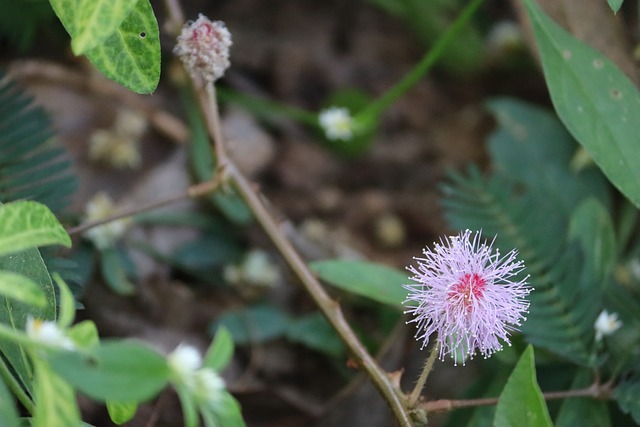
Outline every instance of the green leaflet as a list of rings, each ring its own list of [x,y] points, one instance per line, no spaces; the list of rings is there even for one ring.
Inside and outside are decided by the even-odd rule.
[[[640,382],[638,376],[633,377],[622,381],[621,382],[614,391],[613,396],[617,402],[621,410],[625,413],[629,413],[636,423],[640,423]]]
[[[130,420],[134,417],[138,407],[137,403],[126,403],[107,401],[106,404],[107,408],[110,418],[115,424],[120,425]]]
[[[496,408],[496,412],[493,424],[494,427],[553,427],[547,407],[536,379],[533,346],[528,346],[514,369],[501,394]]]
[[[71,247],[70,237],[54,215],[47,207],[39,203],[30,201],[19,201],[0,206],[0,256],[21,251],[28,248],[56,244]]]
[[[230,332],[236,344],[241,345],[252,343],[261,343],[280,338],[284,336],[288,327],[292,320],[286,313],[275,307],[266,305],[258,305],[240,309],[227,311],[218,318],[217,322],[210,327],[211,332],[217,332],[221,326]]]
[[[72,11],[75,21],[73,25],[74,31],[74,36],[72,39],[72,47],[74,54],[79,55],[84,53],[92,49],[107,40],[112,34],[116,32],[136,4],[138,0],[95,0],[87,1],[75,1],[77,8],[74,14]]]
[[[532,0],[523,0],[532,22],[535,36],[541,56],[546,81],[557,113],[569,131],[585,148],[604,173],[619,190],[636,205],[640,207],[640,170],[637,166],[637,161],[640,157],[640,120],[640,94],[635,86],[619,68],[602,54],[576,39],[548,18]]]
[[[4,203],[22,199],[33,200],[44,204],[56,213],[65,208],[71,195],[77,187],[77,180],[65,150],[50,143],[53,134],[51,120],[43,108],[33,105],[33,99],[23,91],[0,71],[0,202]]]
[[[406,274],[392,268],[370,262],[342,260],[327,260],[310,263],[310,267],[321,279],[342,290],[356,294],[390,306],[400,308],[408,293],[401,285],[410,282]]]
[[[72,45],[77,53],[85,53],[89,60],[106,76],[133,91],[142,94],[152,93],[157,86],[160,75],[160,45],[158,23],[148,0],[137,0],[128,4],[124,1],[63,0],[49,0],[56,14],[72,37]],[[98,29],[92,28],[88,25],[96,20],[107,26]],[[94,7],[101,8],[99,16],[95,14]],[[93,2],[97,5],[86,5]],[[119,20],[117,28],[113,28]]]
[[[224,327],[220,327],[215,334],[214,338],[204,358],[203,365],[216,371],[221,371],[230,362],[233,355],[234,347],[233,339],[230,332]]]

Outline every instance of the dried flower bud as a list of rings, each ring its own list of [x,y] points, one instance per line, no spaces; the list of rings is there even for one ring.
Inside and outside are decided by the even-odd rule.
[[[208,82],[212,82],[223,76],[226,69],[230,66],[229,55],[229,48],[232,44],[231,35],[223,22],[210,20],[201,13],[196,21],[190,21],[186,23],[177,39],[177,43],[174,49],[174,54],[179,56],[186,68],[194,75],[200,75]]]

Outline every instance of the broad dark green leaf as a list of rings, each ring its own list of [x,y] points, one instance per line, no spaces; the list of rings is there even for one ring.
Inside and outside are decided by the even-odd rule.
[[[122,402],[138,402],[150,399],[166,386],[170,373],[165,358],[148,347],[140,343],[129,341],[105,341],[100,345],[90,349],[85,355],[78,352],[60,352],[50,355],[51,364],[58,374],[83,393],[95,399]]]
[[[309,267],[324,281],[347,292],[366,297],[375,301],[395,307],[400,309],[407,295],[407,291],[401,286],[409,282],[407,274],[386,266],[364,261],[334,260],[312,262]]]
[[[46,297],[47,303],[45,307],[39,308],[25,304],[0,296],[0,322],[18,330],[23,331],[29,316],[43,320],[55,320],[56,301],[54,288],[45,265],[37,249],[32,248],[21,252],[0,257],[0,270],[11,271],[26,276],[38,284]],[[0,339],[0,351],[14,370],[17,377],[29,392],[33,392],[32,383],[32,370],[23,347],[13,341]]]
[[[231,360],[234,350],[234,345],[231,333],[224,327],[220,327],[216,332],[213,340],[205,355],[203,365],[212,369],[215,371],[219,372],[226,367]]]
[[[637,166],[637,161],[640,157],[640,120],[640,94],[635,86],[617,66],[602,54],[572,36],[547,17],[532,0],[523,0],[532,22],[547,84],[557,113],[569,131],[585,148],[612,183],[637,206],[640,206],[640,170]]]
[[[31,201],[19,201],[5,204],[0,206],[0,256],[21,251],[28,248],[56,244],[71,247],[70,237],[54,215],[45,205]]]
[[[126,296],[134,294],[136,290],[135,286],[130,282],[127,276],[127,272],[123,260],[120,255],[117,248],[113,247],[109,247],[101,250],[100,253],[101,269],[102,275],[109,287],[118,294]]]
[[[0,381],[0,425],[4,427],[19,427],[20,425],[18,414],[14,400],[13,396],[9,392],[9,391],[5,385],[4,381]]]
[[[514,369],[501,394],[497,406],[493,426],[498,427],[554,427],[536,378],[533,346],[528,346]]]
[[[236,263],[241,256],[241,251],[238,245],[226,236],[214,233],[204,233],[203,235],[180,246],[171,254],[170,259],[171,264],[176,266],[185,271],[190,272],[205,271],[231,263]]]
[[[343,344],[332,327],[326,319],[321,313],[316,312],[296,319],[289,324],[286,334],[289,340],[303,345],[311,349],[336,357],[344,355],[345,349]]]
[[[291,320],[287,314],[280,310],[274,307],[263,305],[225,312],[211,328],[212,333],[218,330],[220,326],[224,326],[231,334],[235,343],[240,345],[255,342],[260,343],[283,337]]]

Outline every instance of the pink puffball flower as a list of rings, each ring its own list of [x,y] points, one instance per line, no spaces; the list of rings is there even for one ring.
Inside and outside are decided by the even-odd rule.
[[[511,345],[509,338],[510,332],[518,330],[525,318],[529,305],[525,298],[533,289],[526,284],[529,276],[516,278],[525,267],[523,261],[516,261],[517,253],[515,248],[502,258],[499,251],[492,248],[493,242],[481,241],[481,232],[472,233],[467,230],[459,235],[448,237],[436,244],[433,250],[426,247],[423,251],[425,258],[415,258],[418,267],[409,266],[408,270],[415,275],[410,279],[417,283],[403,285],[409,292],[404,304],[413,317],[408,323],[416,323],[416,339],[422,342],[422,349],[428,344],[432,334],[437,333],[436,343],[439,347],[439,356],[442,361],[446,355],[451,355],[456,365],[460,359],[463,365],[467,357],[472,358],[479,352],[486,358],[503,348],[501,341]]]
[[[174,54],[178,56],[192,75],[200,75],[208,82],[212,82],[223,76],[226,69],[230,66],[229,55],[229,49],[232,44],[231,35],[224,23],[220,21],[211,21],[201,13],[196,21],[190,21],[186,23],[177,39],[177,43],[174,49]]]

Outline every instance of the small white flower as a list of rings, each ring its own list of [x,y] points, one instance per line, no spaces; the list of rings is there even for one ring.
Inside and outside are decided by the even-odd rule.
[[[130,219],[119,219],[90,229],[84,233],[85,237],[93,242],[100,249],[104,249],[111,246],[124,235],[130,222]],[[87,204],[85,221],[90,222],[108,218],[116,213],[115,205],[109,196],[103,192],[98,192]]]
[[[186,380],[194,374],[194,372],[200,368],[202,364],[202,358],[200,352],[195,347],[188,345],[180,344],[168,357],[168,362],[171,369],[175,372],[177,376],[184,380]]]
[[[598,317],[595,322],[594,327],[596,334],[596,341],[601,341],[604,336],[608,336],[614,333],[618,329],[622,326],[622,322],[619,319],[617,313],[613,313],[609,314],[606,310],[603,310]]]
[[[319,124],[324,131],[326,136],[330,140],[340,140],[347,141],[353,138],[354,126],[353,119],[348,109],[343,107],[337,107],[333,106],[320,112],[319,117]]]
[[[195,374],[195,396],[201,401],[209,403],[214,403],[217,401],[225,387],[225,383],[218,373],[209,368],[201,368]]]
[[[69,350],[74,349],[75,346],[71,339],[65,335],[63,331],[57,326],[55,322],[49,321],[44,321],[39,319],[35,319],[29,316],[26,322],[26,334],[32,339],[39,342],[53,346],[61,347]]]

